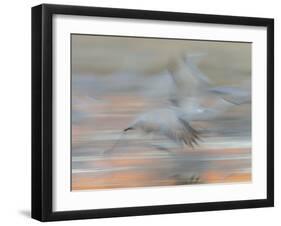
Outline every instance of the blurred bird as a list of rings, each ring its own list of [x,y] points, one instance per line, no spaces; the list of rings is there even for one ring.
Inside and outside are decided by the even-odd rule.
[[[144,113],[137,118],[129,127],[124,130],[124,132],[131,130],[138,130],[143,132],[147,134],[157,134],[165,137],[178,143],[191,146],[198,144],[197,141],[200,139],[198,131],[195,130],[186,119],[185,114],[180,108],[174,107],[168,107],[166,108],[158,109],[154,110]]]
[[[246,96],[246,92],[244,93],[238,89],[227,87],[221,87],[211,88],[211,82],[207,76],[199,70],[197,64],[205,54],[183,55],[178,59],[170,63],[167,70],[172,78],[174,83],[169,100],[169,104],[165,107],[146,112],[145,112],[135,119],[127,128],[123,130],[123,134],[132,130],[140,131],[146,134],[154,134],[163,136],[185,147],[188,146],[193,148],[201,140],[199,132],[191,126],[191,122],[197,120],[209,120],[219,116],[229,108],[234,105],[245,103],[244,100],[233,102],[223,97],[223,95],[236,96]],[[118,142],[117,141],[111,150],[114,149]]]
[[[231,107],[250,102],[251,92],[246,89],[225,86],[223,87],[212,87],[212,83],[209,79],[198,67],[198,63],[206,54],[190,54],[188,55],[184,55],[173,64],[169,69],[169,70],[174,82],[174,88],[170,100],[173,105],[178,107],[185,112],[185,117],[189,120],[195,121],[196,120],[208,120],[213,119],[221,115]]]

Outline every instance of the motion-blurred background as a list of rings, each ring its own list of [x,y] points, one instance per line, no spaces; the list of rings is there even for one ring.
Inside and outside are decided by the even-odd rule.
[[[183,149],[167,139],[160,137],[152,137],[133,131],[123,136],[118,144],[110,155],[103,155],[104,151],[110,149],[120,137],[122,132],[139,114],[165,105],[170,92],[172,81],[166,70],[169,63],[184,53],[202,53],[207,55],[198,64],[200,70],[209,77],[214,86],[227,86],[240,87],[245,86],[245,81],[251,81],[251,43],[243,43],[162,39],[81,35],[76,34],[71,36],[72,44],[72,190],[120,188],[146,186],[177,185],[218,183],[251,182],[251,104],[235,105],[218,118],[194,123],[203,135],[200,144],[196,147]],[[160,144],[166,148],[161,150],[154,145]]]

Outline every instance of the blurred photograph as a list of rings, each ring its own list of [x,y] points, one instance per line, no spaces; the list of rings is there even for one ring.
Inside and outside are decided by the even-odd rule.
[[[252,174],[251,111],[251,54],[252,44],[247,42],[236,42],[180,39],[137,37],[71,34],[71,41],[71,184],[72,191],[103,189],[117,189],[162,186],[194,186],[223,183],[251,183]]]

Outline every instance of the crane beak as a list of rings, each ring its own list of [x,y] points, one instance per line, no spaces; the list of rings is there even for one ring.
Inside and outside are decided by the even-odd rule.
[[[131,127],[129,127],[125,129],[124,128],[123,132],[127,132],[129,130],[133,130],[133,128]]]

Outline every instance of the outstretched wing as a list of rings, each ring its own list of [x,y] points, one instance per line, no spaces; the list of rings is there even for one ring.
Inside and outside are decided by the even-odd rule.
[[[170,100],[173,105],[180,108],[184,111],[189,115],[191,120],[195,115],[201,114],[205,112],[205,108],[204,104],[208,101],[205,100],[211,96],[209,91],[211,82],[207,76],[199,69],[198,64],[206,54],[185,54],[178,58],[171,69],[169,70],[174,82],[174,89],[171,93]]]
[[[238,105],[248,103],[252,102],[251,101],[251,91],[246,89],[236,87],[232,87],[222,86],[220,87],[216,87],[209,89],[210,92],[220,96],[225,100],[231,103]]]
[[[200,55],[194,55],[196,54],[190,55],[183,55],[174,61],[170,63],[168,70],[174,82],[175,88],[175,93],[177,94],[177,98],[185,97],[189,97],[200,96],[209,86],[210,82],[207,76],[205,76],[203,72],[199,69],[197,65],[200,60],[204,56]]]
[[[192,127],[188,122],[183,119],[179,119],[179,123],[177,127],[172,128],[162,127],[160,133],[161,134],[178,143],[183,144],[186,146],[194,147],[195,145],[199,145],[198,144],[199,139],[200,141],[199,132]]]
[[[185,114],[178,109],[174,109],[172,110],[167,110],[172,113],[171,117],[166,117],[169,115],[166,115],[165,120],[166,121],[161,123],[160,129],[160,133],[165,136],[176,142],[183,144],[187,146],[194,147],[194,145],[198,145],[198,141],[200,140],[200,136],[198,131],[191,126],[189,121],[188,120],[185,116]],[[165,116],[165,114],[162,115]]]
[[[244,84],[245,87],[237,88],[224,86],[211,88],[211,82],[207,76],[198,68],[198,63],[206,54],[189,54],[180,57],[174,64],[171,70],[169,70],[174,82],[174,89],[170,98],[172,104],[184,111],[188,120],[200,120],[211,119],[220,115],[225,112],[228,108],[232,106],[251,102],[251,97],[250,82]]]

